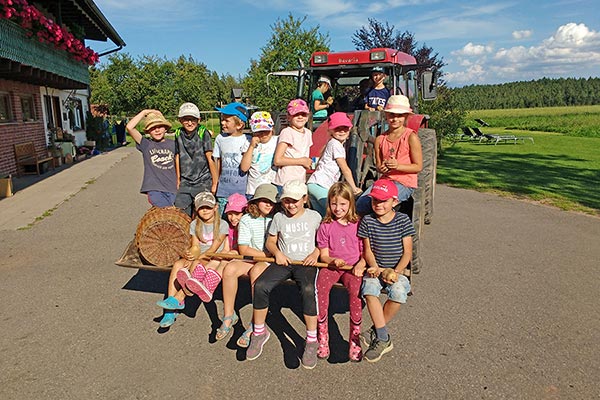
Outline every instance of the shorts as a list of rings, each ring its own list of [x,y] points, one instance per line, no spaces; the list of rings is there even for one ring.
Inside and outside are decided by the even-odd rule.
[[[156,207],[166,207],[173,206],[176,196],[174,193],[165,192],[157,191],[147,191],[148,200],[151,204]]]
[[[407,277],[399,274],[398,281],[391,285],[383,282],[380,278],[363,277],[363,281],[361,290],[361,294],[363,297],[369,295],[379,297],[383,289],[387,295],[389,300],[395,302],[404,304],[411,289],[409,281]]]

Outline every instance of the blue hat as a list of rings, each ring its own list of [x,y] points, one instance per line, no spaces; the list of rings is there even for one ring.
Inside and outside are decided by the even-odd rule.
[[[379,66],[376,66],[372,68],[371,72],[378,72],[385,73],[385,71],[383,67]]]
[[[226,115],[237,116],[241,121],[246,122],[248,119],[247,112],[247,108],[243,104],[238,102],[230,103],[225,106],[226,107],[220,108],[216,107],[215,109],[221,113]]]

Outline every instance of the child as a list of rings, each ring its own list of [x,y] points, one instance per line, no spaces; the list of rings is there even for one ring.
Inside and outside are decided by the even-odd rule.
[[[136,143],[136,148],[143,154],[144,170],[143,180],[140,192],[147,194],[148,200],[152,206],[159,207],[173,206],[177,189],[177,181],[175,165],[175,149],[173,141],[165,139],[165,135],[171,125],[158,110],[147,109],[139,112],[125,127]],[[150,135],[151,140],[145,139],[135,126],[145,117],[144,132]]]
[[[329,357],[328,317],[329,297],[331,289],[336,282],[341,281],[347,289],[349,298],[350,323],[349,338],[349,360],[356,362],[361,361],[362,355],[359,336],[362,319],[362,304],[359,294],[362,281],[361,277],[365,268],[365,261],[362,257],[362,243],[357,236],[357,231],[359,218],[355,211],[354,196],[353,192],[349,185],[338,181],[332,185],[328,193],[326,214],[318,231],[316,239],[321,261],[330,264],[332,267],[319,270],[317,281],[317,289],[319,306],[318,325],[318,336],[319,346],[317,355],[320,359]],[[337,268],[345,265],[354,265],[353,271],[342,271]]]
[[[376,362],[386,353],[393,349],[392,339],[387,330],[387,325],[399,310],[401,304],[406,302],[407,296],[410,291],[410,284],[407,277],[403,273],[412,257],[413,236],[416,232],[407,215],[393,210],[398,203],[398,194],[396,185],[392,181],[385,179],[380,179],[375,182],[370,193],[372,207],[374,214],[367,215],[361,220],[358,230],[358,237],[363,240],[363,255],[368,268],[363,279],[362,295],[365,299],[367,307],[374,326],[367,332],[361,335],[361,339],[368,345],[368,349],[364,354],[364,358],[369,362]],[[386,291],[388,298],[383,307],[378,297],[382,289]],[[383,270],[392,269],[395,273],[391,279]]]
[[[277,138],[273,136],[273,129],[274,123],[269,112],[261,111],[252,114],[250,118],[250,127],[253,134],[248,150],[244,154],[241,161],[240,168],[243,172],[248,172],[248,180],[246,190],[247,198],[251,198],[258,186],[265,183],[271,183],[275,176],[276,171],[273,165],[273,159],[277,143]]]
[[[420,141],[415,131],[407,127],[407,119],[412,113],[408,98],[402,95],[395,95],[390,97],[385,109],[385,115],[389,126],[388,130],[376,138],[374,146],[377,170],[382,174],[381,178],[390,179],[396,185],[398,192],[398,198],[400,202],[409,198],[417,187],[418,178],[417,177],[423,166],[422,150]],[[357,210],[361,216],[371,211],[370,202],[367,196],[372,188],[368,188],[357,201]]]
[[[210,287],[214,286],[213,291],[221,280],[220,276],[216,270],[221,263],[217,260],[206,261],[210,260],[205,254],[229,249],[225,239],[228,233],[228,226],[221,223],[215,197],[209,192],[200,192],[194,200],[197,215],[190,225],[191,247],[187,252],[186,257],[175,262],[171,271],[168,284],[168,297],[156,304],[166,310],[160,324],[163,328],[171,326],[176,319],[177,311],[185,308],[185,298],[187,294],[184,288],[198,295],[205,302],[212,300],[212,292],[208,293]],[[212,282],[204,286],[200,286],[200,282],[208,282]]]
[[[328,115],[328,109],[333,103],[333,97],[330,96],[329,95],[326,102],[324,95],[327,92],[331,89],[331,82],[328,76],[320,76],[317,83],[317,88],[313,92],[311,98],[311,109],[313,113],[313,120],[325,120]]]
[[[372,69],[371,77],[372,85],[366,96],[366,100],[365,109],[372,111],[382,111],[391,95],[390,90],[385,85],[385,80],[387,76],[383,67],[377,66]]]
[[[287,107],[287,115],[290,126],[283,129],[280,133],[274,157],[274,165],[279,167],[273,182],[281,192],[281,187],[287,182],[293,180],[298,180],[302,182],[306,182],[306,170],[311,168],[312,162],[309,156],[310,148],[312,144],[312,132],[304,126],[308,120],[309,110],[305,101],[301,99],[295,99],[290,101]]]
[[[178,183],[178,189],[175,204],[191,217],[194,211],[193,206],[194,197],[201,192],[215,190],[218,178],[216,166],[212,157],[213,150],[212,139],[212,132],[203,125],[199,125],[200,115],[198,107],[192,103],[184,103],[179,107],[178,118],[182,126],[175,131],[175,161]]]
[[[240,254],[246,256],[255,256],[266,257],[267,253],[264,246],[268,228],[272,219],[272,215],[277,199],[277,190],[274,185],[268,183],[259,185],[247,207],[247,213],[242,218],[239,225],[238,245]],[[234,309],[235,302],[238,286],[238,278],[242,276],[249,276],[252,288],[256,279],[269,265],[261,261],[257,263],[239,260],[235,260],[227,264],[223,272],[223,298],[224,316],[221,327],[217,331],[215,340],[222,340],[228,336],[232,328],[239,319]],[[242,348],[248,347],[252,330],[252,323],[236,342]]]
[[[307,333],[305,350],[301,360],[304,367],[310,370],[316,366],[318,345],[317,338],[317,306],[315,292],[315,285],[317,270],[314,266],[318,259],[319,251],[315,246],[315,235],[321,221],[321,216],[317,212],[303,207],[307,200],[307,187],[301,180],[291,180],[284,185],[281,196],[281,201],[284,211],[276,213],[268,230],[269,234],[266,245],[267,250],[275,257],[276,262],[269,265],[255,282],[253,301],[253,317],[254,327],[247,353],[247,360],[254,360],[261,355],[264,344],[268,341],[270,334],[264,325],[268,311],[270,292],[278,285],[290,277],[294,279],[300,290]],[[290,264],[294,260],[302,260],[302,265]]]
[[[242,103],[231,103],[222,108],[216,108],[221,114],[221,123],[222,133],[215,139],[213,155],[215,159],[219,178],[216,190],[216,195],[219,205],[219,210],[221,214],[226,206],[228,196],[234,193],[245,193],[246,189],[248,176],[246,172],[242,171],[240,167],[242,157],[248,148],[250,140],[243,132],[244,127],[247,120],[247,109]]]
[[[228,241],[230,252],[237,254],[238,248],[238,233],[239,223],[244,213],[248,202],[246,196],[238,193],[233,193],[227,200],[227,205],[225,208],[225,214],[229,224],[228,233]]]
[[[346,151],[344,147],[344,143],[349,136],[352,123],[345,113],[341,112],[336,112],[329,117],[328,122],[328,130],[331,137],[323,151],[315,170],[308,180],[308,191],[311,202],[311,207],[324,216],[326,212],[328,191],[331,186],[340,179],[340,172],[350,186],[353,193],[357,196],[362,191],[356,186],[350,169],[346,161]]]

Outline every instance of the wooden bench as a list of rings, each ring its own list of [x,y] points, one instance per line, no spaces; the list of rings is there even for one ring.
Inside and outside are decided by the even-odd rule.
[[[35,149],[34,142],[28,142],[14,145],[16,163],[17,167],[17,175],[20,176],[21,174],[20,172],[22,168],[24,174],[33,174],[34,172],[27,172],[25,166],[35,166],[35,174],[40,175],[40,165],[47,162],[50,163],[54,159],[51,157],[39,157]],[[53,169],[55,167],[52,165]]]

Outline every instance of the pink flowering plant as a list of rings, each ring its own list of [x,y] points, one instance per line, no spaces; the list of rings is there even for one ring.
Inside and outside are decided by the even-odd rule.
[[[78,39],[65,27],[57,24],[56,22],[42,14],[38,9],[31,5],[25,0],[0,0],[0,19],[8,19],[20,25],[26,32],[29,37],[36,37],[39,42],[52,44],[57,48],[68,52],[75,60],[90,65],[96,64],[99,60],[98,54],[90,48],[85,46],[82,41]]]

